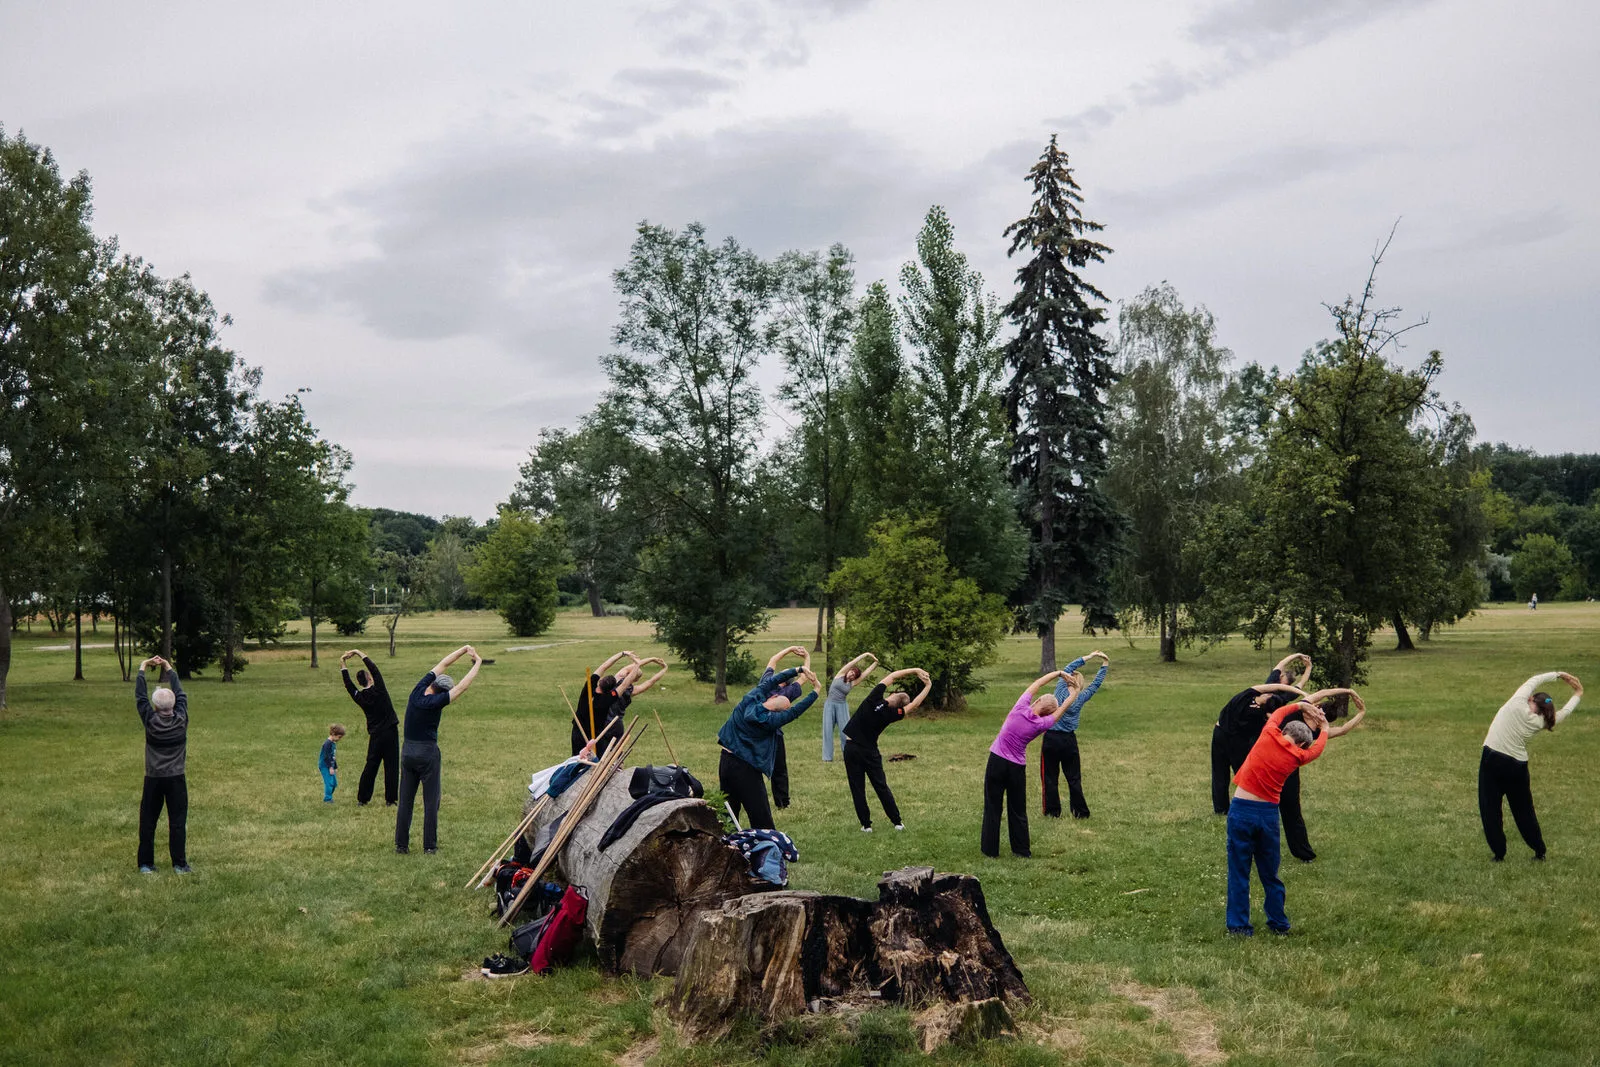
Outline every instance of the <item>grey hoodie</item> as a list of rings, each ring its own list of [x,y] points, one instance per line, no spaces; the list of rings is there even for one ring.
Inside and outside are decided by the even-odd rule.
[[[172,689],[176,699],[172,711],[164,716],[154,709],[148,697],[146,678],[142,669],[137,676],[135,694],[136,709],[145,728],[146,741],[145,754],[145,772],[147,777],[167,777],[183,775],[185,771],[187,719],[187,699],[181,688],[176,672],[169,669],[166,680]]]

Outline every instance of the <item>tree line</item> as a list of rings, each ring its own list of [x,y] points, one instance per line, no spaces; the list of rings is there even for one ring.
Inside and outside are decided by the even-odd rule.
[[[1111,252],[1054,137],[1027,175],[1028,211],[1001,235],[1018,268],[1003,304],[960,250],[949,214],[931,207],[897,281],[860,284],[845,246],[762,257],[732,238],[644,223],[614,281],[619,307],[599,402],[571,429],[541,430],[509,498],[486,524],[349,505],[350,456],[309,425],[299,395],[261,399],[258,374],[220,341],[227,321],[187,276],[167,280],[93,231],[88,176],[63,179],[47,149],[0,133],[0,604],[0,700],[15,626],[39,613],[57,629],[109,617],[126,674],[138,648],[158,649],[188,672],[218,664],[226,681],[245,667],[244,647],[282,639],[287,619],[310,618],[313,667],[320,623],[355,634],[379,617],[393,647],[404,615],[425,608],[495,608],[515,635],[542,633],[564,602],[643,618],[720,700],[757,670],[747,645],[779,603],[816,605],[816,646],[828,671],[862,647],[929,669],[937,704],[959,706],[1009,630],[1036,634],[1043,671],[1056,666],[1055,628],[1068,604],[1081,606],[1085,630],[1150,630],[1167,661],[1192,643],[1282,635],[1335,685],[1359,682],[1374,630],[1392,626],[1403,648],[1470,613],[1486,595],[1588,596],[1600,583],[1600,457],[1547,457],[1477,444],[1470,417],[1439,399],[1440,353],[1408,363],[1401,344],[1415,326],[1375,297],[1379,250],[1361,292],[1329,305],[1330,331],[1288,370],[1234,364],[1211,315],[1162,282],[1113,307],[1092,276]]]

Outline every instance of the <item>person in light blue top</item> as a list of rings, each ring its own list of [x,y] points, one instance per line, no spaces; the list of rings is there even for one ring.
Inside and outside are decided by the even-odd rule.
[[[1057,685],[1055,697],[1066,709],[1055,724],[1043,735],[1041,765],[1043,812],[1047,817],[1060,818],[1062,813],[1059,789],[1058,772],[1063,772],[1067,780],[1070,812],[1074,818],[1087,818],[1091,815],[1082,790],[1080,757],[1076,731],[1083,706],[1093,697],[1107,676],[1110,660],[1103,651],[1095,651],[1073,661],[1064,670],[1069,678],[1089,660],[1099,658],[1102,662],[1094,677],[1068,705],[1069,687],[1065,677]]]
[[[877,669],[878,661],[875,655],[869,652],[862,654],[841,667],[829,684],[822,719],[822,761],[833,762],[835,732],[842,732],[852,715],[847,700],[853,687]]]

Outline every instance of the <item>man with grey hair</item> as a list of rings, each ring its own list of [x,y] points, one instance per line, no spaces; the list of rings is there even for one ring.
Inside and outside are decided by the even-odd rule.
[[[409,853],[409,839],[416,794],[420,785],[424,800],[423,846],[425,854],[437,853],[437,819],[441,796],[440,775],[442,758],[437,743],[437,732],[444,708],[465,693],[477,675],[483,661],[472,646],[466,644],[444,658],[417,683],[408,699],[403,726],[403,743],[400,756],[400,793],[395,832],[396,853]],[[458,683],[443,671],[463,655],[470,655],[474,664]]]
[[[186,859],[186,830],[188,803],[185,769],[186,755],[187,701],[176,672],[169,663],[158,655],[140,663],[135,684],[135,705],[145,732],[145,774],[140,808],[137,862],[140,873],[154,874],[154,834],[163,806],[167,809],[169,829],[169,850],[174,873],[192,873]],[[153,663],[164,670],[169,688],[158,688],[152,693],[148,692],[145,672]]]

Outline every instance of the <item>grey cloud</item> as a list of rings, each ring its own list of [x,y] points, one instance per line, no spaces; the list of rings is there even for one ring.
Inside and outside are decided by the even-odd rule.
[[[761,65],[775,67],[801,66],[810,58],[804,32],[806,25],[817,20],[843,17],[864,9],[871,0],[743,0],[736,4],[717,3],[712,0],[673,0],[642,15],[640,21],[651,32],[664,34],[660,46],[666,54],[713,62],[730,69],[744,69],[752,59]]]
[[[1217,205],[1245,197],[1262,194],[1311,177],[1343,169],[1385,153],[1386,149],[1365,147],[1359,152],[1344,145],[1317,144],[1313,145],[1292,145],[1240,158],[1223,167],[1155,189],[1107,192],[1103,198],[1106,214],[1147,221]]]
[[[1561,206],[1520,211],[1486,219],[1474,215],[1451,237],[1422,248],[1425,254],[1454,256],[1475,251],[1494,251],[1534,244],[1560,236],[1572,230],[1575,224],[1569,212]]]
[[[632,68],[619,71],[613,79],[623,86],[640,91],[650,106],[663,109],[682,110],[699,106],[715,94],[728,91],[736,87],[738,83],[731,78],[692,68],[673,67],[669,68]]]

